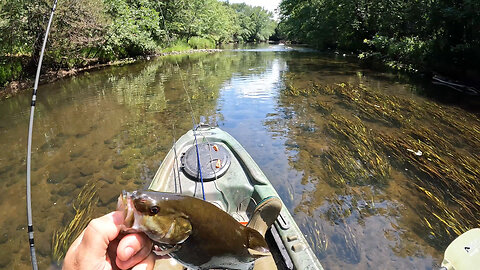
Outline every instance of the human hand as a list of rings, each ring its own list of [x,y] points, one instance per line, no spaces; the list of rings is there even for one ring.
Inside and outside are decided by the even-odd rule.
[[[82,233],[74,242],[70,247],[66,255],[63,266],[64,270],[95,269],[109,270],[116,269],[127,269],[133,267],[134,270],[147,269],[152,269],[155,263],[156,255],[151,252],[153,245],[151,241],[145,234],[141,233],[128,234],[124,235],[120,234],[121,226],[124,221],[124,214],[120,211],[116,211],[99,218],[93,219]]]

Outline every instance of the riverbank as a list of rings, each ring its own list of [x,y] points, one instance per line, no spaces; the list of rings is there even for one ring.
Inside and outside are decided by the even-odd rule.
[[[423,0],[413,2],[407,1],[394,1],[388,5],[396,8],[387,9],[383,8],[370,8],[375,6],[382,7],[385,3],[381,1],[373,1],[366,4],[354,4],[335,0],[326,5],[322,2],[316,2],[306,6],[303,1],[293,0],[286,2],[282,2],[278,9],[281,19],[277,28],[280,38],[307,43],[316,48],[323,49],[332,48],[355,52],[363,61],[374,62],[379,61],[391,69],[416,73],[428,74],[432,79],[435,75],[448,78],[446,85],[459,92],[457,85],[461,84],[460,91],[480,85],[478,62],[480,61],[480,36],[476,34],[480,25],[480,1],[470,1],[464,5],[458,5],[450,1],[440,1],[432,6],[431,1]]]
[[[99,63],[78,68],[66,69],[57,69],[59,70],[49,69],[40,76],[39,85],[53,82],[59,79],[65,78],[77,75],[84,72],[96,70],[107,67],[125,65],[144,60],[150,60],[155,57],[186,54],[201,53],[214,53],[224,51],[221,49],[188,49],[190,50],[165,52],[151,55],[147,55],[134,58],[128,58],[112,61],[105,63]],[[34,73],[33,76],[26,79],[12,81],[5,86],[0,88],[0,100],[8,99],[26,90],[33,88],[34,82]]]

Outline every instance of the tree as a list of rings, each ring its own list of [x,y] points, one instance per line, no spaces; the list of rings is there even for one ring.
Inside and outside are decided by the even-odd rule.
[[[265,41],[274,33],[275,23],[272,19],[272,14],[259,7],[254,8],[246,5],[233,5],[217,0],[81,0],[63,0],[58,2],[57,9],[49,38],[44,65],[51,68],[68,68],[88,65],[93,62],[104,62],[115,59],[154,53],[167,46],[175,46],[170,43],[176,40],[184,43],[185,47],[211,47],[217,44],[234,41]],[[51,0],[0,0],[0,85],[19,76],[24,69],[33,74],[36,67],[51,6]],[[29,59],[29,64],[25,64],[25,58]]]
[[[154,52],[157,47],[158,39],[162,33],[160,26],[160,19],[159,12],[155,10],[155,6],[149,1],[145,0],[141,1],[115,0],[104,0],[106,7],[106,12],[110,17],[112,21],[108,27],[106,41],[103,48],[106,57],[109,58],[133,56]]]
[[[231,6],[236,10],[237,14],[237,19],[239,27],[236,32],[235,36],[238,41],[266,41],[275,31],[276,23],[273,19],[273,14],[267,11],[260,7],[255,7],[249,6],[245,4],[232,4]]]
[[[370,56],[377,57],[394,67],[411,70],[424,69],[433,69],[447,73],[451,73],[455,69],[478,69],[474,67],[480,58],[480,2],[475,0],[324,0],[282,0],[280,7],[280,18],[279,31],[290,40],[307,43],[319,48],[333,48],[343,50],[357,51],[363,57]]]

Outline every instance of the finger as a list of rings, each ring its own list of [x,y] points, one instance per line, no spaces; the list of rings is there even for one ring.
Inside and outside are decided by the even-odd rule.
[[[141,233],[136,233],[134,234],[129,234],[122,238],[118,246],[117,251],[117,255],[116,264],[121,268],[126,269],[131,267],[137,264],[147,258],[151,252],[153,244],[150,240],[145,234]]]
[[[150,255],[142,261],[140,262],[131,269],[134,270],[151,270],[154,268],[156,259],[159,257],[152,253],[150,253]]]
[[[121,239],[122,235],[118,235],[120,236],[118,237],[109,243],[107,250],[107,254],[106,261],[111,265],[113,269],[118,269],[117,265],[116,267],[117,248]]]
[[[81,241],[82,241],[85,230],[82,231],[82,232],[76,239],[72,244],[66,253],[63,265],[64,265],[64,269],[67,269],[75,264],[76,258],[77,250],[80,245]]]
[[[101,255],[105,256],[105,252],[107,249],[109,243],[115,239],[118,235],[120,231],[122,225],[124,221],[124,214],[120,211],[116,211],[91,221],[85,230],[82,241],[81,245],[84,252],[96,255]]]
[[[121,240],[118,247],[117,252],[117,257],[122,261],[126,261],[139,252],[142,248],[146,248],[150,251],[153,245],[150,239],[143,233],[135,233],[129,234],[124,236]],[[146,253],[145,257],[149,255]]]
[[[80,244],[81,244],[85,231],[85,228],[81,233],[74,241],[71,245],[67,253],[71,251],[72,252],[76,251]]]

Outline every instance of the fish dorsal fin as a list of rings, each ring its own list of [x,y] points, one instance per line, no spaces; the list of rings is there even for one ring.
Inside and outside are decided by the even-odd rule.
[[[263,236],[257,231],[251,228],[247,227],[245,227],[246,231],[248,235],[248,247],[247,247],[250,254],[255,257],[259,257],[271,255],[267,244]]]

